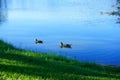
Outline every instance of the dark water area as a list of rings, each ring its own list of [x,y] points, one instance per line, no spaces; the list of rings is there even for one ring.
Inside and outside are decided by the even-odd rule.
[[[120,66],[120,24],[117,24],[119,16],[111,16],[106,14],[102,15],[100,13],[101,11],[108,12],[115,10],[120,10],[115,7],[111,7],[111,5],[116,4],[116,0],[99,0],[101,1],[95,0],[51,0],[53,1],[47,0],[0,0],[0,39],[4,40],[9,43],[10,43],[16,47],[24,49],[33,51],[42,52],[53,53],[58,54],[74,59],[87,62],[93,62],[101,64],[113,65],[117,65]],[[60,42],[71,44],[72,44],[72,48],[71,49],[67,48],[60,48]],[[43,40],[43,44],[35,44],[35,40],[36,38],[42,40]]]

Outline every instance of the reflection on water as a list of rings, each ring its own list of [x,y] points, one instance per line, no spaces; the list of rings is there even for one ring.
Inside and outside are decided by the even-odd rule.
[[[112,15],[115,16],[113,15],[118,16],[117,21],[117,23],[120,23],[120,0],[117,0],[116,4],[112,5],[112,7],[114,7],[118,10],[110,12],[106,12],[106,14]],[[102,12],[101,12],[102,14],[104,13]]]
[[[1,17],[1,20],[7,20],[4,25],[1,25],[0,30],[0,38],[10,43],[19,48],[32,50],[33,51],[52,52],[54,53],[63,55],[71,58],[75,58],[81,61],[95,62],[103,64],[120,65],[120,58],[119,60],[120,54],[120,34],[120,29],[119,24],[115,24],[115,21],[116,17],[105,15],[99,15],[102,10],[107,12],[108,11],[112,11],[111,7],[110,7],[113,3],[117,3],[113,0],[109,1],[110,0],[91,0],[79,0],[51,0],[53,1],[47,0],[0,0],[1,2],[1,15],[6,17]],[[60,48],[60,42],[62,42],[65,44],[71,44],[72,48]],[[35,40],[36,38],[42,40],[43,40],[43,44],[35,44]],[[93,6],[97,4],[97,7]]]
[[[119,15],[117,16],[119,16],[118,21],[119,24],[120,22],[120,0],[117,0],[117,7]]]
[[[5,0],[0,0],[0,24],[3,22],[7,20],[7,1]]]

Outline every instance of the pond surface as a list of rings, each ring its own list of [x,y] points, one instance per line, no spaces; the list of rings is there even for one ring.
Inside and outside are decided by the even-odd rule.
[[[120,66],[120,24],[116,24],[116,16],[109,16],[105,14],[103,15],[100,14],[101,11],[105,11],[105,12],[114,10],[116,8],[112,8],[111,5],[116,3],[115,0],[84,0],[0,0],[2,5],[0,5],[1,9],[0,10],[0,16],[1,20],[0,25],[0,39],[4,40],[9,43],[13,44],[16,47],[28,50],[51,53],[59,54],[73,59],[77,59],[81,61],[89,62],[93,62],[101,64],[116,65]],[[73,44],[71,49],[65,48],[60,48],[60,42]],[[34,42],[36,38],[39,39],[43,40],[43,44],[35,44],[35,42]]]

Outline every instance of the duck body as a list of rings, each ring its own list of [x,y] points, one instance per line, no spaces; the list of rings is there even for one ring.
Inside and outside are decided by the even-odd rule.
[[[72,44],[63,44],[61,41],[60,46],[62,48],[72,48],[71,45]]]
[[[35,39],[35,43],[38,44],[39,42],[39,44],[44,42],[41,40]]]

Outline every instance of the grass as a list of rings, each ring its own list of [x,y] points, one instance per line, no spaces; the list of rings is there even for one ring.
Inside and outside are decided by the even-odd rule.
[[[74,60],[71,60],[66,58],[59,55],[47,54],[43,53],[39,53],[23,50],[22,50],[15,48],[11,45],[4,42],[0,40],[0,80],[120,80],[120,67],[106,66],[104,66],[92,63],[85,63]]]

